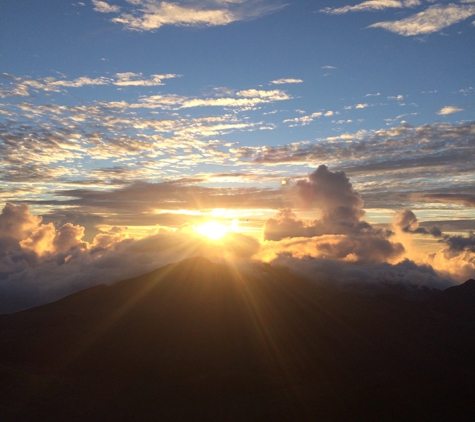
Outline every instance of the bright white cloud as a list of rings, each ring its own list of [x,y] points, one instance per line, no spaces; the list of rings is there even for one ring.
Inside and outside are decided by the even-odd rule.
[[[455,113],[463,111],[463,109],[458,107],[452,106],[446,106],[437,112],[437,114],[442,115],[446,115]]]
[[[120,11],[120,7],[118,6],[113,6],[103,1],[96,0],[92,0],[92,2],[94,6],[94,10],[101,13],[111,13],[116,12],[116,13]]]
[[[392,21],[378,22],[369,26],[371,28],[382,28],[404,36],[412,36],[432,33],[437,32],[451,25],[466,19],[475,14],[475,6],[462,6],[454,4],[450,4],[446,6],[440,5],[435,5],[430,7],[426,10],[404,19],[396,21]]]

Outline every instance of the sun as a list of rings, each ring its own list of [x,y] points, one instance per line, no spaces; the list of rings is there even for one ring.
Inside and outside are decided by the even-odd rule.
[[[234,220],[232,225],[228,226],[219,222],[213,221],[209,221],[205,223],[195,227],[195,230],[200,234],[212,240],[219,240],[225,236],[228,232],[234,230],[235,228]]]

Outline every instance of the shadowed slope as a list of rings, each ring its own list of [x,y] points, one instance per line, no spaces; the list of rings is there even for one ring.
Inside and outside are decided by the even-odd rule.
[[[471,414],[475,352],[473,324],[446,312],[439,314],[436,307],[403,300],[394,296],[364,297],[322,289],[281,269],[263,265],[244,272],[200,258],[192,258],[109,287],[99,286],[80,292],[54,303],[0,318],[0,348],[1,374],[4,379],[1,404],[2,420],[197,420],[357,420],[387,420],[389,414],[397,420],[419,420],[423,417],[463,419]],[[457,298],[452,300],[447,306],[457,307]],[[441,292],[444,297],[453,293]]]

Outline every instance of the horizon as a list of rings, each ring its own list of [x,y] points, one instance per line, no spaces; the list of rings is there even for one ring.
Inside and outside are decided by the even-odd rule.
[[[475,0],[321,1],[318,5],[303,1],[219,0],[162,2],[154,0],[95,0],[82,2],[7,0],[2,8],[0,99],[0,310],[46,302],[96,284],[116,282],[198,254],[215,261],[239,265],[266,262],[323,278],[341,276],[349,283],[361,280],[443,288],[475,278],[475,53]]]

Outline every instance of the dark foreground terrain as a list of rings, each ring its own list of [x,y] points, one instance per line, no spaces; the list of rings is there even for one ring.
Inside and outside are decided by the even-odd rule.
[[[424,302],[408,301],[392,295],[363,296],[322,289],[281,269],[264,266],[253,275],[244,275],[231,268],[198,258],[167,266],[148,274],[107,287],[97,286],[50,304],[0,318],[0,421],[380,421],[475,421],[475,280],[432,295]]]

